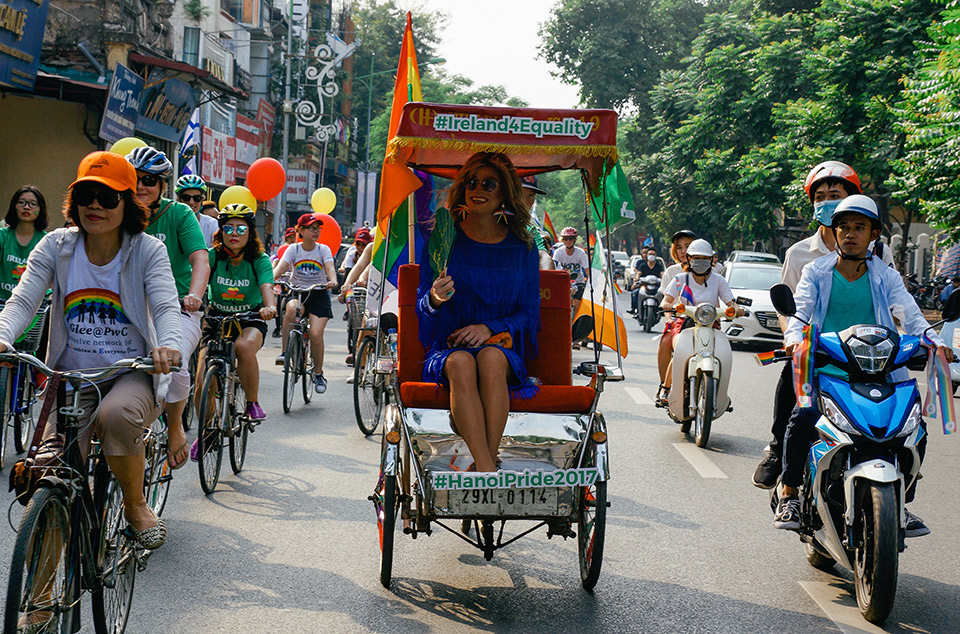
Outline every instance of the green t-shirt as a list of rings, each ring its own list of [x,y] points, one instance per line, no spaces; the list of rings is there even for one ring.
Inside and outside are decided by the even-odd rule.
[[[535,245],[538,250],[546,252],[547,250],[547,246],[544,240],[540,231],[536,225],[531,223],[528,227],[528,229],[533,239]]]
[[[873,304],[869,275],[865,274],[853,282],[849,281],[834,268],[830,298],[823,324],[821,328],[822,332],[840,332],[854,325],[861,324],[872,324],[876,322],[876,316]],[[847,378],[847,373],[831,365],[820,368],[822,373],[841,378]]]
[[[0,299],[5,300],[9,299],[13,289],[19,281],[22,274],[26,267],[26,263],[30,253],[45,234],[45,232],[37,230],[27,246],[22,246],[16,236],[14,227],[0,227]]]
[[[211,248],[209,252],[211,276],[208,288],[208,295],[210,306],[219,311],[230,313],[246,312],[263,304],[260,289],[261,284],[272,284],[274,280],[270,258],[263,252],[251,263],[244,259],[237,265],[231,265],[228,260],[223,259],[217,260],[215,251]]]
[[[161,240],[166,246],[179,297],[182,298],[189,293],[192,271],[188,256],[195,252],[207,249],[206,242],[196,217],[192,210],[185,204],[161,198],[159,207],[152,217],[145,232]]]

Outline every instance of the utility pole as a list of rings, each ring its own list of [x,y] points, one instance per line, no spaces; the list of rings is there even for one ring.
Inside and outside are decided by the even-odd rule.
[[[287,47],[286,52],[286,63],[285,96],[283,104],[284,118],[282,144],[282,164],[285,174],[289,174],[289,136],[290,112],[292,108],[291,97],[292,55],[293,25],[293,2],[289,2]],[[275,210],[273,226],[274,244],[281,244],[287,212],[287,189],[285,181],[281,195],[279,209]]]

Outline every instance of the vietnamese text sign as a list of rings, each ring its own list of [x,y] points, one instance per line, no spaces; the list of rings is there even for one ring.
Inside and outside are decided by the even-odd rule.
[[[236,118],[236,146],[235,177],[240,178],[246,178],[247,169],[258,157],[260,134],[260,124],[254,120],[237,113]]]
[[[30,90],[34,87],[45,29],[49,0],[5,0],[0,6],[0,86]]]
[[[235,184],[235,173],[234,168],[236,144],[236,139],[205,127],[202,132],[201,175],[204,180],[210,183],[229,186]]]
[[[199,99],[199,91],[179,79],[165,77],[162,71],[155,69],[150,74],[144,89],[136,129],[153,136],[178,143]]]
[[[291,202],[306,203],[315,188],[316,175],[312,172],[308,170],[287,170],[286,201]]]
[[[140,76],[118,63],[111,81],[107,100],[100,128],[99,136],[107,141],[114,142],[125,137],[132,136],[138,119],[139,107],[144,81]]]

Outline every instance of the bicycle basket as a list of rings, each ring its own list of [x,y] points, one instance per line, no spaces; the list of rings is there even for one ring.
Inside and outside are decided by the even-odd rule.
[[[366,289],[362,287],[353,287],[347,302],[350,326],[355,329],[360,329],[364,327],[365,317],[365,309],[367,293]]]
[[[50,308],[49,303],[40,308],[32,323],[28,328],[14,344],[15,349],[22,352],[35,353],[38,349],[40,340],[44,329],[47,316]]]

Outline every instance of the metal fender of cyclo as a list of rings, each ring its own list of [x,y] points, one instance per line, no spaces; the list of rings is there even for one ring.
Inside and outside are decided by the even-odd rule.
[[[394,404],[388,404],[383,412],[383,431],[385,438],[391,431],[396,431],[401,435],[400,442],[404,442],[403,434],[402,417],[399,407]],[[396,475],[398,466],[399,456],[399,443],[395,444],[384,442],[383,470],[385,475]]]
[[[846,470],[844,474],[844,485],[845,507],[844,519],[847,526],[852,526],[854,521],[855,490],[857,480],[867,480],[879,483],[899,483],[901,506],[903,498],[903,477],[896,466],[885,460],[877,458],[860,463]]]

